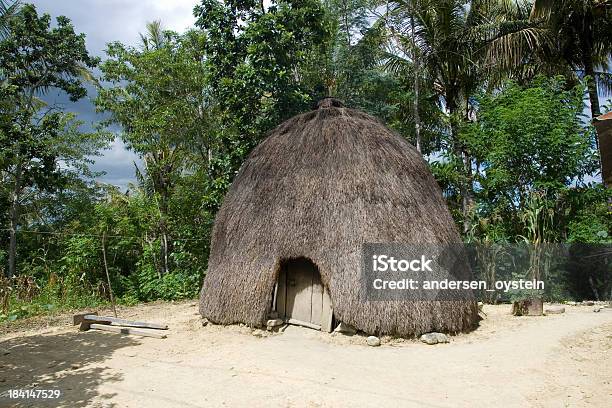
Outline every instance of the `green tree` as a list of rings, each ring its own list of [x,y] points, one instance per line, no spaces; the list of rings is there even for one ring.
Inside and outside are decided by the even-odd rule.
[[[387,68],[413,78],[415,102],[420,103],[419,92],[432,92],[438,96],[441,108],[448,114],[448,138],[446,142],[445,163],[436,170],[443,170],[447,181],[451,175],[455,186],[453,193],[460,206],[464,232],[469,231],[471,215],[474,209],[474,157],[459,137],[460,128],[466,123],[476,120],[474,95],[483,89],[494,90],[505,78],[514,76],[520,64],[524,69],[528,62],[519,50],[537,47],[545,43],[546,31],[541,25],[529,19],[529,4],[523,1],[495,0],[398,0],[390,3],[389,14],[382,17],[389,30],[390,44],[395,51],[389,54],[386,62]],[[422,123],[419,107],[415,104],[413,118],[418,139]],[[428,83],[428,89],[419,85]]]
[[[535,0],[531,18],[535,20],[542,19],[547,29],[552,52],[549,57],[555,62],[565,62],[570,69],[581,72],[587,76],[586,80],[592,117],[595,118],[601,114],[598,92],[598,83],[605,90],[609,90],[612,86],[612,77],[607,70],[612,53],[612,3],[608,0]]]
[[[159,22],[149,23],[146,33],[141,35],[142,43],[140,47],[127,47],[120,43],[110,43],[107,52],[109,58],[101,66],[103,85],[99,87],[96,102],[98,110],[110,112],[110,119],[105,123],[121,125],[121,137],[128,147],[140,155],[143,159],[144,169],[136,169],[142,190],[156,203],[156,210],[159,216],[156,234],[162,240],[159,267],[164,274],[170,271],[173,241],[170,231],[170,205],[177,186],[184,175],[200,171],[213,173],[212,161],[224,148],[215,138],[217,120],[214,113],[215,107],[208,93],[206,79],[206,69],[202,52],[204,37],[200,32],[192,31],[181,36],[173,32],[163,30]]]
[[[9,2],[5,0],[0,0],[0,39],[4,39],[8,35],[9,31],[9,23],[10,19],[14,17],[18,11],[21,5],[19,1]]]
[[[478,98],[478,121],[464,126],[461,133],[462,140],[471,151],[477,164],[475,177],[479,216],[490,219],[502,217],[508,236],[525,235],[523,217],[533,207],[534,195],[540,195],[537,202],[541,203],[547,200],[545,213],[551,212],[556,218],[552,225],[555,239],[565,239],[567,223],[564,213],[567,202],[566,193],[571,186],[596,170],[597,162],[594,146],[594,133],[592,127],[585,127],[582,120],[584,86],[579,85],[567,91],[564,77],[549,79],[540,77],[530,86],[521,86],[511,82],[495,94],[484,94]]]
[[[612,3],[607,0],[535,0],[527,4],[531,6],[527,14],[526,7],[511,7],[515,13],[516,21],[504,24],[502,32],[497,33],[493,39],[494,47],[490,48],[489,62],[497,61],[497,65],[517,79],[529,80],[540,74],[555,75],[563,75],[576,82],[584,76],[586,83],[592,119],[601,114],[599,93],[608,93],[612,87],[612,76],[609,72],[609,62],[612,55]]]
[[[27,188],[52,189],[61,184],[62,175],[67,169],[60,166],[61,162],[70,162],[81,169],[87,155],[96,152],[99,146],[95,138],[80,133],[72,115],[63,113],[59,107],[46,105],[37,97],[50,89],[60,90],[68,94],[74,102],[87,94],[82,82],[83,75],[97,64],[97,60],[89,56],[85,46],[85,35],[74,33],[74,28],[66,17],[57,17],[56,27],[51,28],[50,16],[46,14],[39,16],[34,6],[25,5],[8,22],[8,33],[0,42],[0,94],[2,102],[0,110],[0,169],[2,176],[3,187],[9,190],[9,224],[10,234],[8,276],[14,276],[16,269],[17,238],[16,233],[19,222],[22,194]]]
[[[473,208],[472,160],[468,151],[461,143],[458,137],[458,132],[461,122],[469,120],[472,109],[470,97],[487,80],[479,60],[486,43],[486,39],[476,34],[484,24],[490,23],[482,2],[473,1],[468,4],[464,1],[456,0],[421,0],[416,2],[399,0],[392,3],[388,19],[393,41],[399,48],[399,53],[388,57],[388,65],[397,66],[414,64],[410,56],[427,72],[427,76],[431,81],[430,89],[442,99],[443,106],[449,117],[449,143],[452,154],[448,156],[454,163],[461,177],[459,187],[464,224],[464,230],[469,229],[469,215]]]
[[[380,69],[380,62],[384,55],[383,46],[387,40],[384,25],[379,22],[372,25],[368,0],[341,1],[331,0],[323,3],[330,26],[331,36],[313,53],[305,66],[301,67],[303,84],[314,91],[312,96],[317,99],[330,96],[341,99],[349,107],[363,110],[389,123],[396,110],[393,99],[400,83],[395,75]]]
[[[212,95],[218,103],[223,125],[222,132],[228,146],[232,145],[229,172],[237,170],[247,152],[256,144],[267,131],[285,119],[307,108],[312,101],[310,91],[302,85],[301,68],[329,37],[329,27],[323,7],[317,0],[275,0],[266,6],[263,2],[248,0],[230,0],[222,2],[215,0],[204,0],[195,8],[196,26],[202,29],[206,35],[204,45],[210,90]]]

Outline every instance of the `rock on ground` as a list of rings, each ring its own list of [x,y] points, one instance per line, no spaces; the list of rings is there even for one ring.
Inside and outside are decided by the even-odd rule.
[[[268,334],[264,331],[260,329],[254,329],[251,333],[253,336],[258,337],[267,337]]]
[[[268,320],[266,326],[267,326],[267,330],[270,331],[278,327],[278,326],[282,326],[284,323],[285,322],[281,319],[277,318],[276,319],[272,319]]]
[[[440,343],[446,343],[450,342],[448,336],[442,333],[434,332],[430,333],[423,334],[420,338],[420,340],[425,343],[430,345],[434,345]]]
[[[565,313],[565,307],[564,307],[560,305],[550,305],[545,308],[545,313],[548,314],[560,314]]]
[[[381,345],[381,342],[379,338],[375,336],[369,336],[367,339],[367,344],[370,346],[376,347]]]

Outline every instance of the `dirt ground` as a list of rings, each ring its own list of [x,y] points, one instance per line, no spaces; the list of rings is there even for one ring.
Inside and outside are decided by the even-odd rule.
[[[363,336],[331,335],[291,326],[283,333],[272,334],[243,327],[202,326],[195,301],[178,303],[157,303],[119,310],[122,317],[164,323],[170,326],[167,339],[146,338],[94,331],[80,332],[70,324],[70,315],[24,323],[17,329],[0,328],[0,406],[32,407],[47,406],[72,407],[215,407],[219,406],[260,407],[482,407],[486,406],[513,407],[610,407],[612,399],[612,309],[607,308],[596,314],[590,306],[567,306],[565,314],[540,317],[514,317],[509,315],[510,305],[485,306],[486,317],[475,332],[452,337],[451,343],[431,346],[412,340],[384,339],[381,347],[368,347]],[[61,399],[52,401],[11,400],[6,397],[8,389],[61,389]]]

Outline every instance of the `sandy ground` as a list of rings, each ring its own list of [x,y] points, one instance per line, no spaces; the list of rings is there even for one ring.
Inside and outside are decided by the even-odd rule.
[[[509,315],[510,305],[485,306],[486,317],[475,332],[452,337],[450,344],[431,346],[412,340],[383,339],[382,347],[368,347],[363,336],[331,335],[291,326],[283,333],[271,334],[242,327],[202,326],[195,302],[179,303],[158,303],[120,310],[121,317],[168,323],[170,327],[167,339],[146,338],[93,331],[79,332],[68,323],[68,315],[36,322],[37,327],[8,331],[5,325],[0,336],[0,396],[14,388],[60,389],[63,397],[54,401],[12,400],[0,397],[0,406],[121,407],[215,407],[219,406],[260,407],[492,407],[608,407],[612,406],[612,308],[596,313],[589,306],[567,306],[565,314],[540,317],[514,317]]]

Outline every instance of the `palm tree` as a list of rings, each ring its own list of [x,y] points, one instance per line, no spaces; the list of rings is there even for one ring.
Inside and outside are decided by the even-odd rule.
[[[413,72],[416,95],[420,90],[420,84],[430,84],[430,89],[440,97],[441,107],[448,115],[450,122],[450,146],[455,157],[459,160],[461,205],[464,221],[464,229],[468,232],[470,215],[473,209],[473,182],[472,177],[473,163],[469,152],[459,139],[458,131],[461,123],[472,120],[474,109],[471,96],[484,87],[494,88],[509,76],[524,76],[528,73],[517,73],[517,66],[531,74],[542,66],[540,59],[526,65],[523,50],[538,48],[545,50],[549,33],[539,22],[531,19],[531,4],[524,0],[396,0],[391,3],[391,9],[388,18],[393,44],[399,51],[388,56],[386,68],[396,71]],[[415,115],[415,128],[420,128],[419,116]]]
[[[539,74],[572,74],[567,71],[561,72],[560,68],[564,65],[554,59],[551,34],[542,18],[532,18],[533,0],[491,0],[486,2],[487,14],[490,22],[479,27],[478,35],[485,40],[486,45],[484,58],[482,64],[486,69],[490,89],[498,86],[506,79],[511,78],[522,83],[529,81]]]
[[[516,2],[509,0],[497,0],[497,7],[504,7],[512,19],[499,25],[496,30],[492,30],[488,61],[495,66],[498,73],[527,80],[539,73],[552,75],[559,74],[569,77],[587,76],[586,82],[593,118],[601,114],[597,91],[609,92],[612,88],[612,76],[607,70],[612,53],[612,0],[539,0]]]
[[[172,253],[172,240],[169,235],[168,216],[170,209],[170,198],[175,187],[175,174],[181,163],[181,149],[175,143],[169,142],[168,135],[155,133],[150,136],[158,141],[156,148],[143,154],[142,158],[145,168],[145,173],[136,166],[136,175],[140,186],[148,195],[154,199],[157,206],[159,219],[158,224],[161,241],[160,253],[161,265],[161,271],[165,274],[170,272],[170,257]],[[148,55],[171,55],[176,58],[176,51],[172,49],[172,33],[164,30],[161,19],[146,23],[146,33],[140,33],[141,45],[141,51],[137,51],[138,58]],[[151,70],[155,75],[157,66],[153,65]],[[160,93],[167,92],[160,88]]]
[[[145,51],[153,50],[162,48],[165,43],[167,43],[169,34],[164,30],[162,25],[161,20],[156,20],[151,22],[147,22],[146,27],[146,33],[140,33],[141,42],[142,46]]]
[[[586,82],[591,108],[592,118],[599,116],[601,112],[598,96],[598,84],[601,90],[609,91],[612,87],[612,75],[607,70],[612,53],[612,0],[535,0],[531,15],[532,21],[543,20],[550,34],[548,38],[552,40],[551,47],[554,51],[553,58],[564,61],[571,70],[581,73],[588,77]]]
[[[529,16],[525,18],[525,7],[520,11],[522,15],[496,32],[489,48],[489,61],[496,60],[497,72],[527,80],[540,73],[551,75],[561,74],[568,78],[576,78],[585,77],[590,105],[591,115],[593,119],[600,115],[599,93],[610,93],[612,89],[612,74],[608,72],[610,59],[612,55],[612,0],[534,0],[530,5]],[[510,4],[512,0],[502,0]]]
[[[0,40],[4,39],[8,34],[9,25],[9,21],[19,10],[21,6],[20,0],[13,1],[12,3],[5,0],[0,0]]]
[[[469,229],[469,216],[473,206],[472,169],[472,160],[469,153],[460,141],[458,133],[460,123],[469,119],[472,109],[470,97],[484,82],[485,74],[479,62],[482,58],[485,41],[478,33],[482,25],[488,23],[485,6],[476,0],[467,5],[465,1],[455,0],[396,0],[391,7],[389,20],[393,40],[403,53],[388,56],[387,68],[396,69],[402,65],[412,69],[416,66],[425,71],[427,77],[431,79],[431,89],[439,96],[442,108],[448,113],[450,121],[450,142],[453,153],[459,161],[463,180],[460,185],[461,205],[464,218],[464,229]],[[414,81],[419,81],[416,73]]]

